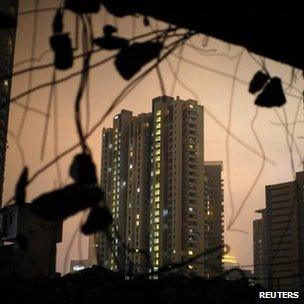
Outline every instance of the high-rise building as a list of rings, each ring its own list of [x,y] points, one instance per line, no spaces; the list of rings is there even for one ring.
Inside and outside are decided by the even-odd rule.
[[[221,174],[222,166],[220,162],[209,163],[208,167],[210,191],[209,210],[211,219],[211,210],[214,217],[209,226],[212,237],[206,238],[207,228],[205,221],[207,204],[204,198],[205,187],[204,146],[204,128],[203,107],[198,105],[197,101],[176,99],[166,96],[153,98],[153,113],[132,116],[131,112],[125,110],[114,117],[113,128],[103,129],[102,142],[101,185],[106,193],[106,204],[113,215],[114,223],[106,234],[98,234],[90,239],[89,254],[91,265],[94,261],[113,270],[121,269],[130,273],[141,273],[156,270],[167,264],[183,262],[206,250],[205,241],[218,246],[222,244],[222,183]],[[206,274],[207,270],[204,266],[205,258],[201,258],[196,262],[185,267],[183,271],[194,271],[199,274]]]
[[[222,273],[222,256],[224,245],[224,227],[223,223],[224,219],[224,208],[223,204],[224,200],[224,188],[222,176],[223,164],[221,161],[204,161],[205,182],[204,180],[205,198],[204,214],[205,220],[205,234],[204,234],[206,250],[210,250],[214,248],[222,248],[212,254],[207,255],[205,259],[206,269],[208,270],[207,274],[211,276]]]
[[[8,123],[9,115],[9,108],[11,89],[11,77],[2,77],[5,75],[10,75],[13,70],[13,62],[14,52],[15,38],[16,28],[0,28],[0,207],[2,202],[3,185],[4,181],[5,159],[7,140]],[[16,18],[18,10],[18,0],[0,0],[0,16],[11,16]]]
[[[198,105],[197,101],[176,99],[164,96],[153,99],[153,121],[151,198],[150,219],[150,244],[151,260],[153,271],[169,263],[178,263],[189,259],[205,250],[204,237],[204,175],[202,168],[204,161],[204,112],[203,107]],[[187,266],[199,274],[204,274],[203,259],[201,258],[195,263]]]
[[[262,217],[261,222],[255,224],[255,241],[265,245],[259,245],[255,242],[255,248],[254,252],[256,265],[254,269],[259,269],[257,272],[261,272],[266,273],[267,279],[267,287],[280,290],[296,288],[304,285],[304,246],[303,242],[304,236],[304,209],[303,200],[304,172],[297,172],[295,181],[266,186],[265,190],[266,194],[266,208],[262,211]],[[259,266],[260,264],[267,269],[260,270]],[[261,250],[262,261],[259,257]]]

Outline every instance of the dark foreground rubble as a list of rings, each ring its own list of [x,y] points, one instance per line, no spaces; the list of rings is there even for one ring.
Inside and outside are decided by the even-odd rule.
[[[249,285],[246,279],[235,281],[227,281],[222,278],[207,280],[197,277],[186,277],[174,274],[169,274],[158,280],[149,280],[143,277],[132,280],[124,280],[123,276],[97,266],[79,272],[51,279],[43,276],[28,278],[29,279],[11,278],[0,282],[1,303],[27,303],[31,304],[40,303],[47,304],[54,303],[58,304],[69,303],[112,303],[131,303],[133,304],[146,303],[166,304],[181,303],[256,303],[258,292],[258,287]]]

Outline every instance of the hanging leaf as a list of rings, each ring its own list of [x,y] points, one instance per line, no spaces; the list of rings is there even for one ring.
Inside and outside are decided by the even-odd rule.
[[[154,42],[148,41],[141,43],[135,43],[127,47],[122,49],[118,54],[115,59],[115,64],[116,68],[122,77],[126,80],[128,80],[134,76],[144,65],[148,63],[152,60],[159,57],[161,51],[163,47],[163,44],[159,42]]]
[[[104,36],[106,37],[97,38],[93,40],[94,43],[101,48],[108,50],[109,50],[121,49],[127,47],[129,43],[127,39],[113,36],[108,36],[110,37]]]
[[[70,10],[77,14],[96,13],[100,10],[101,2],[101,0],[65,0],[65,8]]]
[[[103,207],[96,207],[91,210],[86,222],[85,223],[82,227],[82,232],[86,235],[94,233],[101,231],[104,231],[113,221],[113,219],[110,213],[107,208]]]
[[[117,32],[117,28],[112,25],[105,25],[103,28],[104,37],[105,36],[112,36],[114,32],[115,33]]]
[[[249,92],[252,94],[254,94],[261,90],[262,90],[266,83],[270,78],[269,76],[261,71],[257,71],[259,72],[256,72],[251,81],[249,85]]]
[[[26,188],[28,180],[28,169],[29,168],[25,167],[22,172],[17,183],[15,190],[15,201],[17,205],[21,206],[25,204],[26,200]]]
[[[73,56],[72,43],[68,33],[64,33],[66,34],[56,34],[51,36],[50,39],[50,45],[54,52],[54,64],[57,69],[61,70],[65,70],[71,68],[73,64]]]
[[[97,183],[96,169],[95,165],[92,160],[91,155],[84,153],[82,153],[75,156],[72,163],[70,167],[69,173],[76,183],[79,183],[83,185],[96,185]]]
[[[85,187],[79,184],[72,184],[67,186],[62,189],[46,193],[33,200],[29,207],[30,210],[37,216],[43,219],[50,220],[62,220],[78,212],[87,208],[97,207],[98,203],[103,199],[104,195],[103,191],[97,186],[93,187]]]
[[[54,15],[53,26],[53,34],[60,33],[62,33],[63,29],[63,15],[61,9],[58,9],[56,12],[55,17]]]
[[[270,82],[267,83],[263,90],[257,97],[255,101],[255,104],[262,107],[268,107],[268,108],[276,106],[280,107],[281,106],[286,103],[286,99],[283,90],[281,80],[277,77],[273,77],[275,78],[271,78]]]

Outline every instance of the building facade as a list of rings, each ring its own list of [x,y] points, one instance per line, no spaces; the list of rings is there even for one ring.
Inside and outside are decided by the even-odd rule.
[[[207,255],[205,259],[206,263],[206,268],[208,272],[208,275],[212,276],[220,274],[223,270],[222,259],[221,259],[224,247],[224,204],[224,188],[222,175],[223,167],[223,163],[220,161],[205,161],[204,164],[205,179],[204,183],[205,195],[204,215],[205,219],[205,234],[204,234],[206,250],[211,250],[215,248],[221,248],[213,254]]]
[[[204,195],[205,190],[204,142],[204,110],[196,101],[164,96],[153,98],[153,108],[152,113],[133,116],[131,112],[125,110],[114,117],[113,127],[103,129],[102,144],[101,185],[106,193],[106,204],[113,216],[114,223],[107,233],[98,234],[90,238],[89,252],[90,264],[96,263],[113,270],[123,270],[131,274],[144,273],[158,270],[163,266],[173,263],[184,262],[207,249],[206,244],[219,246],[223,243],[222,224],[223,198],[221,173],[222,167],[220,162],[207,164],[209,177],[210,198],[208,208],[210,214],[212,209],[214,221],[209,221],[209,228],[206,227],[207,205]],[[197,262],[184,267],[182,271],[192,271],[202,275],[206,274],[205,259],[201,257]],[[205,238],[208,229],[213,236]],[[221,268],[220,258],[217,267]],[[214,218],[218,216],[218,223]]]
[[[204,173],[201,168],[204,161],[204,108],[198,105],[197,101],[176,99],[167,96],[163,96],[153,99],[153,123],[151,187],[150,232],[150,246],[152,269],[157,270],[161,267],[170,263],[176,263],[183,262],[205,250],[204,239],[204,219],[203,215],[204,209]],[[188,265],[189,269],[204,275],[203,257],[194,265]]]
[[[304,230],[304,208],[303,203],[304,172],[297,172],[296,177],[294,181],[273,185],[269,185],[265,187],[266,201],[266,207],[262,214],[262,219],[260,223],[256,225],[256,239],[259,234],[261,242],[265,246],[255,247],[254,253],[255,257],[255,262],[260,264],[255,265],[255,269],[259,269],[258,265],[261,264],[264,266],[263,272],[267,275],[267,287],[279,290],[287,290],[302,287],[304,282],[304,250],[303,246]],[[258,254],[258,250],[262,251],[262,256],[267,255],[265,259],[260,260]]]
[[[2,77],[5,75],[10,75],[13,70],[13,66],[14,50],[16,30],[15,28],[0,28],[0,207],[2,203],[3,184],[4,182],[5,158],[7,143],[8,122],[9,116],[9,108],[11,89],[11,77]],[[0,0],[0,12],[6,15],[13,16],[16,18],[18,11],[18,0]]]

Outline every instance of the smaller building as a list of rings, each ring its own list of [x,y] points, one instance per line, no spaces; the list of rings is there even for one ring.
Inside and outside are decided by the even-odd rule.
[[[239,264],[234,256],[226,254],[224,256],[223,254],[222,261],[223,269],[226,270],[230,270],[230,269],[239,267]]]
[[[30,204],[26,204],[22,205],[12,204],[0,210],[0,240],[6,243],[0,247],[0,278],[6,278],[13,275],[21,277],[28,277],[36,275],[45,275],[51,277],[55,275],[56,269],[56,244],[62,240],[62,221],[56,221],[44,220],[34,215],[28,208]]]
[[[80,271],[91,266],[88,259],[83,259],[81,260],[71,260],[70,267],[70,272],[73,273],[79,271]]]

